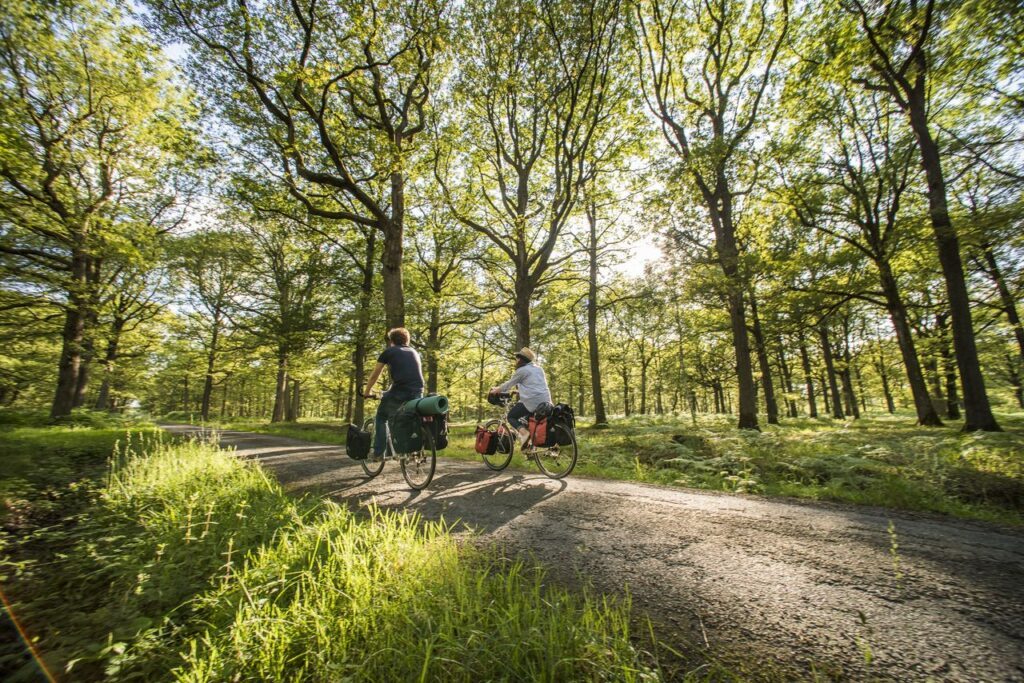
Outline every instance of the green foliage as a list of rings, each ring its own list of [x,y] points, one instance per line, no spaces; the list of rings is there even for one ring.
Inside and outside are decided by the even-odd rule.
[[[22,504],[7,505],[2,536],[4,583],[19,618],[36,638],[50,669],[78,679],[198,680],[366,680],[652,680],[657,677],[630,643],[628,607],[543,586],[541,572],[503,561],[491,552],[458,545],[444,527],[401,514],[372,511],[366,520],[339,506],[289,498],[258,466],[240,461],[206,443],[171,443],[159,434],[127,434],[113,450],[105,486],[95,477],[116,436],[115,432],[64,428],[22,429],[10,432],[3,448],[33,456],[23,457]],[[89,462],[89,466],[55,471],[50,464]],[[48,504],[48,517],[37,514]]]

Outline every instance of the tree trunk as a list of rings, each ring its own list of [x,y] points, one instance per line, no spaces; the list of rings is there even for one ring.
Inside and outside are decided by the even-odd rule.
[[[805,382],[809,413],[809,417],[814,418],[818,418],[818,413],[816,401],[814,383],[809,356],[802,331],[801,330],[799,341],[799,348],[801,357],[801,361]]]
[[[947,418],[952,419],[961,419],[958,405],[959,401],[957,394],[957,384],[954,360],[951,356],[948,334],[948,314],[942,313],[936,316],[939,329],[939,348],[942,361],[942,371],[944,375],[947,403]]]
[[[85,324],[82,345],[82,353],[76,383],[73,405],[76,409],[85,405],[85,398],[92,372],[93,362],[95,355],[95,341],[92,335],[96,322],[96,315],[92,313],[87,313],[84,320]]]
[[[768,424],[779,424],[778,407],[775,396],[771,370],[763,331],[759,318],[756,299],[752,291],[749,296],[752,327],[755,343],[756,352],[761,372],[762,385],[764,393]]]
[[[478,387],[477,410],[477,421],[480,422],[483,418],[483,398],[485,394],[485,389],[484,376],[486,356],[486,349],[481,345],[480,356],[478,367]]]
[[[201,407],[201,417],[203,421],[207,421],[209,417],[211,399],[214,380],[214,373],[219,335],[219,321],[218,316],[215,312],[210,343],[207,358],[207,366],[204,384]]]
[[[588,201],[586,213],[589,227],[588,252],[589,271],[588,282],[587,319],[589,362],[590,361],[591,385],[594,407],[595,425],[607,424],[607,418],[603,398],[599,348],[597,328],[598,310],[598,256],[597,221],[595,208]]]
[[[374,260],[376,241],[376,234],[372,231],[367,231],[366,240],[365,261],[361,266],[363,275],[357,313],[357,326],[352,357],[355,386],[354,391],[354,406],[351,418],[356,424],[361,426],[365,418],[365,400],[363,396],[363,391],[367,377],[365,367],[367,351],[369,340],[370,313],[373,292]]]
[[[515,284],[515,298],[513,306],[515,334],[516,336],[515,351],[525,347],[529,347],[531,331],[530,308],[533,288],[528,281],[520,280]]]
[[[952,322],[952,337],[963,390],[965,413],[964,431],[1001,431],[992,412],[981,371],[975,340],[972,317],[960,251],[959,240],[949,216],[946,189],[939,149],[929,130],[924,87],[922,83],[907,101],[911,127],[917,140],[926,177],[930,215],[944,277]]]
[[[286,420],[289,422],[296,422],[301,414],[300,391],[300,380],[293,378],[289,378],[290,394],[286,410]]]
[[[647,414],[647,377],[650,360],[641,357],[640,405],[639,412],[642,416]]]
[[[405,318],[402,264],[403,258],[404,218],[404,190],[405,178],[401,172],[392,172],[391,177],[391,219],[385,223],[382,263],[382,286],[384,298],[385,318],[389,328],[404,327]]]
[[[996,259],[992,246],[986,243],[983,247],[984,255],[988,268],[987,272],[995,285],[1000,296],[1001,306],[1012,328],[1018,347],[1020,358],[1024,361],[1024,329],[1017,311],[1015,301],[1009,289]]]
[[[70,415],[74,405],[81,366],[85,326],[84,303],[77,292],[68,292],[68,300],[62,336],[62,349],[58,369],[58,382],[50,414],[51,418],[58,418]],[[73,280],[76,286],[84,286],[85,278],[85,265],[79,259],[73,262]]]
[[[363,390],[358,386],[358,382],[354,368],[349,374],[348,381],[348,390],[345,404],[345,421],[351,424],[354,423],[361,426],[363,421],[354,422],[354,409],[355,395]]]
[[[842,404],[833,358],[832,346],[830,341],[826,322],[822,321],[818,328],[828,380],[828,386],[831,393],[831,400],[832,416],[836,419],[844,419]]]
[[[630,416],[630,400],[628,368],[624,365],[620,370],[621,376],[623,383],[623,395],[624,407],[623,412],[626,417]]]
[[[104,355],[103,365],[104,373],[100,388],[95,405],[95,410],[111,410],[110,394],[116,362],[118,356],[120,340],[126,321],[116,316],[112,324]]]
[[[440,301],[436,298],[430,310],[430,318],[428,327],[425,353],[426,357],[426,387],[428,393],[437,393],[438,381],[438,370],[440,335]]]
[[[227,414],[228,388],[229,386],[227,377],[225,377],[223,384],[223,388],[221,404],[220,408],[219,419],[223,421]]]
[[[846,406],[846,411],[854,419],[860,419],[860,411],[857,402],[857,400],[853,386],[852,375],[848,359],[848,352],[844,358],[845,366],[839,374],[841,380],[844,397],[844,402]]]
[[[793,418],[798,417],[796,402],[792,397],[794,393],[794,387],[792,379],[792,374],[786,359],[785,348],[781,336],[777,336],[776,341],[779,357],[779,364],[783,379],[785,391],[790,396],[787,400],[787,405],[788,417]]]
[[[887,262],[878,262],[881,285],[886,300],[888,311],[897,339],[916,411],[918,424],[925,426],[942,426],[942,422],[931,401],[921,367],[908,321],[906,309],[898,290],[898,285]]]
[[[1007,365],[1007,373],[1010,383],[1014,388],[1014,394],[1020,408],[1024,409],[1024,380],[1021,376],[1021,365],[1019,359],[1015,360],[1011,355],[1007,354],[1005,358]]]
[[[288,377],[288,363],[287,352],[281,347],[278,352],[278,368],[271,422],[281,422],[285,420],[286,412]]]
[[[831,413],[831,402],[829,396],[829,391],[827,387],[827,383],[824,378],[824,376],[819,376],[819,384],[822,388],[822,396],[824,404],[825,413]]]
[[[883,354],[881,348],[878,348],[878,354],[875,359],[875,368],[879,375],[882,386],[883,393],[886,404],[887,410],[890,414],[895,414],[895,406],[891,388],[888,376],[888,372]]]

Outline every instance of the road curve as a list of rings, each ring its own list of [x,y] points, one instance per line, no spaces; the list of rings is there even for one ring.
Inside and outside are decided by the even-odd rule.
[[[553,580],[569,582],[582,575],[599,591],[620,595],[627,585],[635,610],[650,615],[662,639],[688,651],[703,650],[718,656],[760,662],[764,676],[853,680],[1024,681],[1024,532],[945,518],[886,510],[721,494],[578,477],[557,483],[534,471],[491,472],[481,463],[439,458],[436,476],[426,492],[409,491],[396,464],[388,462],[382,475],[370,481],[340,447],[252,433],[226,431],[219,434],[220,444],[259,462],[291,492],[323,495],[354,506],[369,505],[416,510],[428,519],[446,518],[513,552],[531,555],[548,568]],[[167,426],[173,434],[195,434],[197,427]]]

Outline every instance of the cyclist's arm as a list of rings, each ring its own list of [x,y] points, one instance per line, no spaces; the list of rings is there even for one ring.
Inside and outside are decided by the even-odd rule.
[[[517,369],[509,380],[503,384],[492,389],[492,392],[497,393],[506,393],[513,387],[518,385],[524,378],[521,369]]]
[[[385,366],[386,365],[377,361],[376,365],[367,381],[366,387],[363,393],[364,396],[369,396],[371,393],[373,388],[380,376]]]

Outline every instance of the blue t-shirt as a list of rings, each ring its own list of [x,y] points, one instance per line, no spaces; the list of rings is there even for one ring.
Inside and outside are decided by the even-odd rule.
[[[399,391],[419,394],[423,391],[424,382],[419,354],[413,349],[407,346],[396,346],[387,347],[379,356],[377,361],[388,366],[392,381],[389,391]]]

